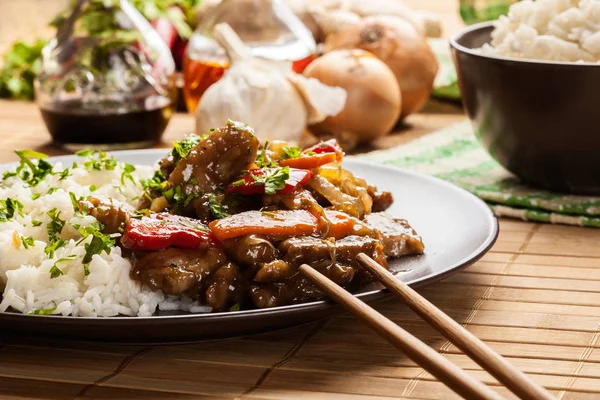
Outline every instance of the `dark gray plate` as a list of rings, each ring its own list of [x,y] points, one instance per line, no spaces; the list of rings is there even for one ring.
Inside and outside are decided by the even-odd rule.
[[[394,215],[406,218],[423,238],[426,248],[426,255],[389,260],[389,265],[399,278],[413,286],[419,286],[437,281],[476,261],[488,251],[498,237],[498,221],[484,202],[464,190],[435,178],[355,159],[347,158],[344,162],[346,168],[382,189],[393,192],[395,202],[388,212]],[[147,343],[194,341],[244,335],[285,328],[312,322],[341,312],[341,307],[325,301],[320,301],[268,309],[251,310],[229,313],[161,315],[143,318],[128,317],[94,318],[25,315],[11,312],[0,313],[0,332],[16,334],[41,335],[77,340]],[[117,158],[130,163],[151,165],[164,154],[166,150],[147,150],[114,153]],[[386,293],[379,284],[375,283],[359,291],[356,296],[365,301],[374,301],[383,297]],[[73,162],[71,157],[56,157],[49,161]]]

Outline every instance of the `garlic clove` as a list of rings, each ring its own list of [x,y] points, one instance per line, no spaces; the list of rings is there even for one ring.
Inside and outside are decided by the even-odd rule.
[[[308,115],[308,124],[313,124],[323,121],[326,117],[336,115],[343,110],[347,99],[347,94],[345,90],[339,87],[333,87],[325,85],[315,78],[309,78],[296,74],[289,74],[288,78],[298,91],[304,100]]]

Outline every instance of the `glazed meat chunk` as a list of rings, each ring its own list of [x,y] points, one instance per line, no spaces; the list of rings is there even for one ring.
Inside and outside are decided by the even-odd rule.
[[[385,255],[392,257],[396,257],[406,255],[422,254],[424,251],[424,245],[421,238],[409,224],[406,220],[394,217],[383,212],[369,214],[364,218],[369,226],[379,232],[379,238],[383,244]]]

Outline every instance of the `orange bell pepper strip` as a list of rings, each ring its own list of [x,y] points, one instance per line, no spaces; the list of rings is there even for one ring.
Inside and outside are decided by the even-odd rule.
[[[317,218],[307,211],[303,210],[280,210],[271,212],[263,211],[249,211],[237,214],[221,219],[212,221],[209,226],[214,236],[220,241],[251,234],[258,234],[273,237],[290,237],[311,235],[317,233],[319,224]]]

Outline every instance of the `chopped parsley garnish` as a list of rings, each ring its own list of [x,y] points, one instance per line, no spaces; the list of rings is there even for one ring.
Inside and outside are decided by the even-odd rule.
[[[0,221],[5,222],[13,218],[17,214],[23,216],[22,209],[23,211],[23,204],[17,200],[10,198],[4,200],[0,200]]]
[[[52,280],[53,279],[63,275],[63,271],[62,270],[58,268],[58,264],[73,260],[74,260],[78,257],[74,255],[69,255],[69,256],[62,258],[58,259],[54,264],[50,270],[50,275]]]
[[[59,176],[59,181],[65,180],[68,177],[72,175],[69,169],[67,168],[66,168],[58,174]]]
[[[38,309],[28,312],[29,315],[50,315],[56,310],[58,306],[56,304],[53,308],[45,309]]]
[[[135,181],[132,175],[132,173],[136,170],[135,166],[132,165],[128,163],[124,163],[123,166],[123,171],[121,175],[121,181],[122,185],[125,185],[125,180],[130,180],[135,185]]]
[[[171,152],[171,157],[172,155],[174,161],[176,162],[187,157],[192,149],[202,140],[202,137],[195,134],[191,134],[187,136],[187,137],[180,141],[173,142],[173,148]]]
[[[217,219],[221,219],[229,216],[229,215],[223,206],[212,193],[207,195],[208,199],[208,203],[210,212],[213,218]]]
[[[155,190],[161,193],[164,187],[163,182],[167,181],[166,180],[161,172],[157,170],[151,178],[146,179],[142,179],[140,182],[144,190]]]
[[[58,238],[60,239],[57,239],[53,242],[47,245],[44,250],[45,254],[47,254],[49,258],[53,258],[56,250],[66,245],[66,241],[63,239]]]
[[[77,198],[74,193],[70,192],[69,191],[69,196],[74,210],[76,214],[77,213],[80,212],[79,201],[82,200],[83,200],[83,198],[77,199]]]
[[[32,220],[31,223],[32,223],[32,227],[38,227],[42,225],[42,221],[34,220]]]
[[[15,150],[15,153],[20,157],[20,163],[14,172],[10,171],[3,173],[3,180],[13,176],[17,176],[32,187],[38,184],[48,175],[53,173],[53,169],[51,164],[44,160],[48,155],[30,150]],[[37,159],[37,163],[33,162],[32,159]]]
[[[235,304],[229,308],[229,310],[230,312],[235,311],[240,311],[241,305],[240,307],[240,303],[237,303]]]
[[[34,238],[32,237],[26,237],[20,236],[21,243],[22,243],[24,248],[27,249],[34,246]]]
[[[89,186],[89,190],[92,192],[94,192],[98,189],[96,185],[93,184]]]
[[[60,189],[57,187],[51,187],[47,192],[48,196],[49,195],[57,191],[58,190]]]
[[[301,148],[296,146],[284,146],[283,149],[283,153],[280,158],[280,159],[284,159],[297,158],[301,156]]]
[[[107,170],[114,170],[117,165],[117,160],[113,157],[108,155],[102,151],[95,152],[92,150],[87,149],[76,152],[76,155],[80,157],[85,157],[84,166],[86,170],[90,171],[94,170],[98,171]]]
[[[37,200],[40,196],[41,198],[41,194],[40,193],[36,193],[32,195],[32,200]]]
[[[285,167],[281,168],[276,168],[268,170],[265,176],[257,177],[256,181],[264,184],[264,188],[265,194],[271,195],[276,193],[277,189],[278,190],[284,189],[286,185],[286,181],[290,178],[289,167]]]
[[[59,240],[58,236],[61,232],[66,222],[66,221],[61,219],[60,216],[61,212],[54,208],[47,212],[47,214],[51,219],[47,226],[48,239],[50,244],[58,240]]]
[[[310,156],[317,154],[314,152],[315,151],[309,150],[304,153]]]
[[[102,233],[104,226],[98,222],[94,222],[79,231],[85,238],[92,236],[92,240],[84,245],[86,252],[82,260],[82,264],[84,265],[84,271],[86,276],[89,275],[89,270],[87,265],[91,262],[94,255],[104,252],[109,253],[115,244],[115,238],[121,235],[117,233],[109,235]]]
[[[231,184],[235,187],[243,185],[245,182],[244,178],[239,180],[235,181]]]
[[[264,217],[265,216],[272,218],[275,218],[275,213],[266,211],[262,211],[261,213]]]
[[[268,159],[267,150],[269,143],[267,140],[261,150],[258,154],[255,161],[256,165],[260,168],[278,167],[276,166],[278,166],[277,162]]]
[[[192,201],[201,196],[201,193],[192,193],[188,195],[185,195],[182,190],[181,186],[177,186],[167,190],[163,193],[172,210],[176,214],[180,212],[192,202]]]

